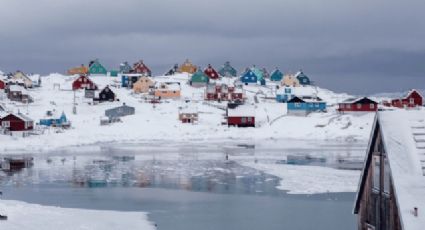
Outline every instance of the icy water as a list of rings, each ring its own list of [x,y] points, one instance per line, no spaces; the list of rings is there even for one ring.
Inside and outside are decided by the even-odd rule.
[[[147,149],[140,151],[103,148],[100,153],[72,152],[51,153],[34,157],[34,166],[14,172],[0,173],[0,183],[4,199],[11,199],[46,205],[52,205],[64,207],[149,212],[149,219],[157,224],[159,229],[185,230],[190,229],[272,229],[355,229],[355,216],[351,215],[354,193],[336,193],[316,195],[289,195],[282,191],[276,189],[280,179],[237,164],[241,161],[275,161],[279,163],[283,157],[281,151],[255,151],[248,146],[219,152],[202,150],[154,151]],[[332,156],[333,146],[330,150],[320,150],[328,152],[327,156]],[[299,149],[288,153],[299,153]],[[229,160],[224,159],[227,152]]]

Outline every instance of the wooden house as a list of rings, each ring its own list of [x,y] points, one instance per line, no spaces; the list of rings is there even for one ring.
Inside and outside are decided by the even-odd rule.
[[[208,63],[208,67],[204,70],[205,75],[208,76],[209,79],[214,80],[219,79],[219,75],[215,69],[209,64]]]
[[[28,131],[33,130],[34,126],[34,121],[26,116],[20,113],[16,114],[11,113],[2,118],[0,118],[0,122],[1,126],[5,131],[9,131],[13,132],[18,131]]]
[[[146,76],[141,76],[133,85],[133,91],[136,93],[148,93],[150,89],[154,87],[155,83],[150,78]]]
[[[254,65],[255,66],[251,67],[251,71],[257,76],[257,82],[261,84],[261,85],[265,85],[265,72],[262,72],[264,71],[258,68]]]
[[[135,108],[130,106],[127,106],[124,102],[122,106],[121,106],[105,110],[105,116],[109,118],[109,120],[113,120],[117,118],[120,118],[125,116],[134,115],[135,113]]]
[[[98,59],[91,61],[89,65],[89,73],[92,75],[104,75],[106,76],[108,72],[104,66],[100,63]]]
[[[6,80],[5,79],[1,79],[0,77],[0,90],[4,90],[6,86]]]
[[[192,74],[196,72],[197,71],[197,67],[190,62],[189,59],[186,59],[184,63],[179,67],[178,71],[181,73],[187,73]]]
[[[273,81],[281,81],[283,77],[283,73],[277,68],[271,73],[270,80]]]
[[[106,86],[105,88],[100,91],[98,97],[96,97],[93,99],[94,101],[105,102],[109,101],[110,102],[115,101],[116,97],[116,94],[108,87],[110,86]]]
[[[26,88],[32,88],[33,84],[32,80],[24,73],[21,71],[17,71],[9,80],[9,84],[16,84],[20,85],[20,82]]]
[[[311,82],[308,76],[306,75],[300,70],[300,71],[296,73],[295,77],[296,77],[300,85],[304,86],[309,85],[311,85]]]
[[[229,102],[226,112],[227,122],[228,126],[247,127],[255,127],[255,107],[251,105],[231,104]]]
[[[359,184],[355,201],[354,212],[357,216],[358,230],[377,229],[406,230],[416,230],[423,229],[425,225],[425,217],[424,213],[425,207],[425,160],[424,156],[425,142],[425,125],[424,121],[425,113],[423,110],[416,111],[396,110],[391,111],[379,111],[374,122],[366,154],[364,166]]]
[[[326,102],[325,102],[318,97],[299,97],[295,96],[295,97],[288,101],[287,104],[287,113],[288,115],[292,115],[305,116],[313,112],[325,112],[326,110]]]
[[[70,127],[70,122],[67,118],[64,112],[59,116],[55,116],[55,115],[52,111],[48,111],[46,114],[46,117],[42,119],[40,119],[39,124],[41,125],[55,127],[61,127],[65,128]]]
[[[225,62],[224,64],[218,72],[222,77],[235,77],[237,76],[237,72],[236,69],[231,66],[229,61]]]
[[[132,68],[126,60],[125,62],[124,62],[120,64],[119,73],[126,74],[128,74],[132,72],[133,70]]]
[[[68,75],[85,75],[89,73],[89,68],[83,64],[81,66],[72,68],[67,71]]]
[[[75,90],[82,89],[97,90],[98,88],[96,84],[86,76],[85,75],[81,75],[73,81],[72,85],[72,89]]]
[[[250,69],[247,69],[244,73],[240,78],[240,81],[244,84],[246,85],[251,84],[255,84],[257,83],[257,79],[258,79],[256,74]]]
[[[203,72],[198,67],[198,70],[192,75],[190,79],[189,84],[194,87],[202,87],[206,86],[209,82],[210,78]]]
[[[378,103],[366,97],[362,97],[364,98],[354,98],[346,100],[343,102],[338,104],[338,111],[343,113],[348,112],[376,112],[378,109]]]
[[[140,74],[142,74],[144,76],[151,76],[152,74],[151,70],[144,64],[143,60],[141,60],[133,64],[133,73]]]
[[[178,98],[181,96],[181,92],[180,83],[176,82],[159,82],[155,87],[154,92],[154,96],[159,98],[162,99],[167,99]]]
[[[233,86],[229,86],[225,84],[208,84],[205,91],[205,100],[214,101],[227,101],[243,103],[245,96],[244,92],[242,88]]]
[[[393,99],[390,104],[394,107],[403,108],[410,108],[419,106],[423,106],[423,96],[416,90],[410,90],[404,98],[397,99]]]
[[[295,75],[289,74],[285,74],[287,75],[284,75],[282,80],[281,83],[282,86],[286,86],[299,87],[300,85],[299,81]]]
[[[179,111],[179,115],[178,119],[183,123],[189,123],[193,124],[198,122],[199,116],[199,114],[197,110],[192,108],[180,108]]]
[[[14,101],[26,103],[30,103],[34,101],[33,100],[31,96],[29,94],[27,90],[23,87],[19,85],[8,85],[7,90],[7,96],[9,100]]]

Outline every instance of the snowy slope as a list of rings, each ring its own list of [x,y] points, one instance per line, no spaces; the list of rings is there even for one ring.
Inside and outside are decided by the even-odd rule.
[[[318,113],[312,114],[307,117],[295,117],[286,115],[286,104],[278,103],[271,99],[266,99],[268,95],[273,94],[275,86],[249,86],[245,88],[249,104],[256,105],[256,128],[239,128],[222,125],[223,118],[225,111],[219,107],[225,107],[226,103],[206,103],[202,101],[205,88],[194,88],[187,85],[188,75],[184,74],[176,75],[170,78],[164,76],[154,77],[154,80],[180,82],[182,89],[182,97],[178,100],[168,100],[163,103],[155,105],[144,103],[141,95],[133,94],[131,90],[113,87],[119,85],[118,78],[102,77],[90,77],[98,84],[101,89],[108,84],[121,101],[110,103],[104,103],[97,105],[89,105],[89,100],[84,98],[84,91],[76,92],[77,115],[72,114],[73,93],[70,89],[74,77],[57,74],[42,77],[42,87],[28,90],[35,102],[29,105],[3,100],[9,110],[16,112],[21,111],[38,122],[43,117],[47,110],[55,110],[59,113],[64,111],[72,123],[72,129],[57,133],[52,130],[46,130],[43,134],[30,136],[25,138],[0,135],[0,151],[21,149],[26,151],[49,150],[60,147],[88,145],[103,142],[133,142],[155,140],[188,141],[235,140],[252,140],[256,142],[266,139],[289,139],[338,140],[343,141],[364,140],[368,138],[374,114],[346,115],[339,115],[332,105],[349,97],[345,94],[337,94],[325,89],[315,88],[319,96],[331,105],[326,113]],[[104,115],[104,110],[121,105],[123,103],[136,107],[136,115],[124,117],[122,123],[118,123],[107,126],[100,126],[100,117]],[[178,119],[178,110],[180,106],[196,108],[199,112],[199,121],[198,125],[181,124]],[[187,104],[184,99],[193,99]],[[229,79],[225,79],[220,81],[228,83]]]
[[[7,221],[2,221],[0,224],[2,230],[19,230],[23,229],[32,230],[55,230],[59,229],[64,230],[87,230],[85,229],[95,230],[137,229],[146,230],[156,229],[154,225],[148,221],[146,213],[140,212],[126,212],[73,209],[45,206],[16,201],[4,201],[0,201],[0,208],[1,214],[9,216]]]

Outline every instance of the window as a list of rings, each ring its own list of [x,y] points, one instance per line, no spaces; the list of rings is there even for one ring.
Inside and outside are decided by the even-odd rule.
[[[357,105],[357,109],[361,109],[362,107],[363,106],[359,103],[357,104],[355,105]]]
[[[252,118],[250,117],[247,118],[248,122],[252,122]]]
[[[410,98],[409,101],[410,104],[414,104],[415,100],[414,102],[414,98]]]
[[[351,104],[347,104],[346,107],[347,109],[351,109]]]
[[[247,120],[244,116],[242,119],[241,117],[241,123],[244,124],[248,121]]]
[[[299,103],[294,103],[294,106],[297,108],[301,107],[301,104]]]
[[[291,93],[291,89],[289,88],[285,88],[285,93],[290,94]]]
[[[3,127],[8,128],[10,127],[10,121],[3,121],[2,124]]]
[[[375,107],[375,105],[374,104],[370,104],[370,109],[374,109]]]
[[[384,173],[383,171],[384,177],[384,182],[383,180],[384,186],[384,193],[390,194],[391,181],[390,176],[391,178],[391,174],[388,159],[386,156],[386,154],[384,154]]]
[[[380,189],[380,166],[381,164],[380,159],[380,155],[374,155],[373,158],[373,189],[379,191]]]

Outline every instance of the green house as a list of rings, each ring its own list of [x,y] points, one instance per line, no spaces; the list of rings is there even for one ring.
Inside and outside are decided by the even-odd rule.
[[[190,85],[195,86],[205,86],[209,81],[209,77],[200,69],[202,68],[198,68],[198,70],[191,76]]]
[[[272,73],[270,77],[270,80],[273,81],[281,81],[283,77],[283,74],[277,67]]]
[[[96,59],[96,60],[90,62],[89,67],[89,73],[93,75],[107,75],[107,71],[105,67]]]

